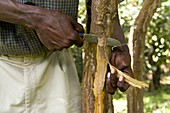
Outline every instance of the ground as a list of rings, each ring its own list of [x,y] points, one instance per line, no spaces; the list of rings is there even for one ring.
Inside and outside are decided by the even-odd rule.
[[[170,113],[170,76],[165,76],[167,77],[163,77],[161,81],[161,87],[157,90],[153,90],[149,92],[148,89],[145,89],[144,92],[144,113]],[[126,93],[122,93],[120,91],[116,92],[116,93],[113,98],[114,98],[113,102],[114,102],[115,113],[127,113],[127,109],[126,105],[127,107],[126,97]]]

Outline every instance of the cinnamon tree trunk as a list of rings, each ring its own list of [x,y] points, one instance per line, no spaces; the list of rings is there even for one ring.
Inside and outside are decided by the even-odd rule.
[[[108,96],[106,92],[104,87],[105,85],[105,79],[107,68],[107,62],[106,60],[109,55],[110,48],[106,46],[106,38],[109,37],[113,37],[114,33],[114,23],[115,17],[117,10],[117,0],[92,0],[92,4],[91,9],[92,7],[91,24],[90,33],[98,36],[98,43],[94,43],[88,42],[86,44],[85,54],[84,65],[84,73],[82,85],[82,113],[107,113],[108,109]],[[90,5],[91,0],[87,0],[87,1]]]
[[[134,78],[140,80],[142,80],[143,76],[142,77],[143,71],[142,73],[143,67],[143,61],[144,51],[145,39],[148,26],[153,15],[156,11],[156,10],[160,4],[160,0],[144,0],[143,6],[138,16],[135,21],[134,25],[132,27],[131,32],[131,36],[129,42],[131,55],[132,57],[132,66],[134,74]],[[128,113],[143,113],[143,90],[142,90],[135,88],[131,87],[128,91],[127,97],[128,103]]]

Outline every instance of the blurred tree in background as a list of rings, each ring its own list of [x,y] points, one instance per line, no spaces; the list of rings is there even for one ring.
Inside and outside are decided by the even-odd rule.
[[[152,74],[153,87],[154,89],[158,89],[160,86],[160,81],[161,75],[167,72],[167,68],[169,68],[170,64],[170,4],[170,0],[163,1],[161,6],[158,10],[156,14],[155,14],[150,26],[146,39],[145,59],[146,73],[151,72]]]
[[[150,25],[147,31],[147,34],[145,42],[144,61],[144,65],[143,65],[145,70],[143,74],[146,75],[150,74],[151,76],[151,78],[147,76],[143,76],[150,79],[152,79],[151,86],[152,87],[156,90],[159,86],[160,88],[160,83],[161,75],[166,75],[169,73],[170,69],[169,70],[170,66],[170,0],[162,0],[160,8],[159,7],[157,11],[154,15]],[[130,30],[130,28],[133,24],[136,17],[137,16],[143,2],[143,0],[133,1],[135,0],[129,0],[126,2],[124,2],[120,4],[119,11],[121,19],[121,21],[120,21],[125,34],[127,41],[129,36]]]

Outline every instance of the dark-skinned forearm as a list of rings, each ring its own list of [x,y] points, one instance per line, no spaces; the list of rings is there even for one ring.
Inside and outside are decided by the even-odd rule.
[[[125,50],[128,52],[129,52],[128,46],[126,45],[127,42],[126,42],[124,34],[120,24],[119,17],[119,15],[116,16],[116,21],[115,34],[115,39],[119,40],[121,43],[121,44],[125,44],[124,46],[122,46],[124,49]]]
[[[38,23],[38,21],[42,15],[41,10],[45,10],[41,8],[36,6],[27,5],[18,3],[14,0],[1,0],[0,3],[0,21],[2,21],[10,23],[23,25],[33,29],[37,26],[35,26],[36,20]]]
[[[116,21],[115,34],[115,39],[119,40],[122,44],[126,43],[123,31],[121,27],[119,19],[119,15],[116,16]]]

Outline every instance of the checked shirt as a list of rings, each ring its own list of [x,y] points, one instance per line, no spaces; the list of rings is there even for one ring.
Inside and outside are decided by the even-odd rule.
[[[48,49],[42,44],[34,31],[23,26],[13,24],[0,21],[0,55],[36,55],[48,52]],[[25,4],[23,3],[31,2],[37,6],[52,10],[57,10],[68,15],[69,15],[75,19],[77,18],[78,0],[16,0],[17,2],[21,3]]]

